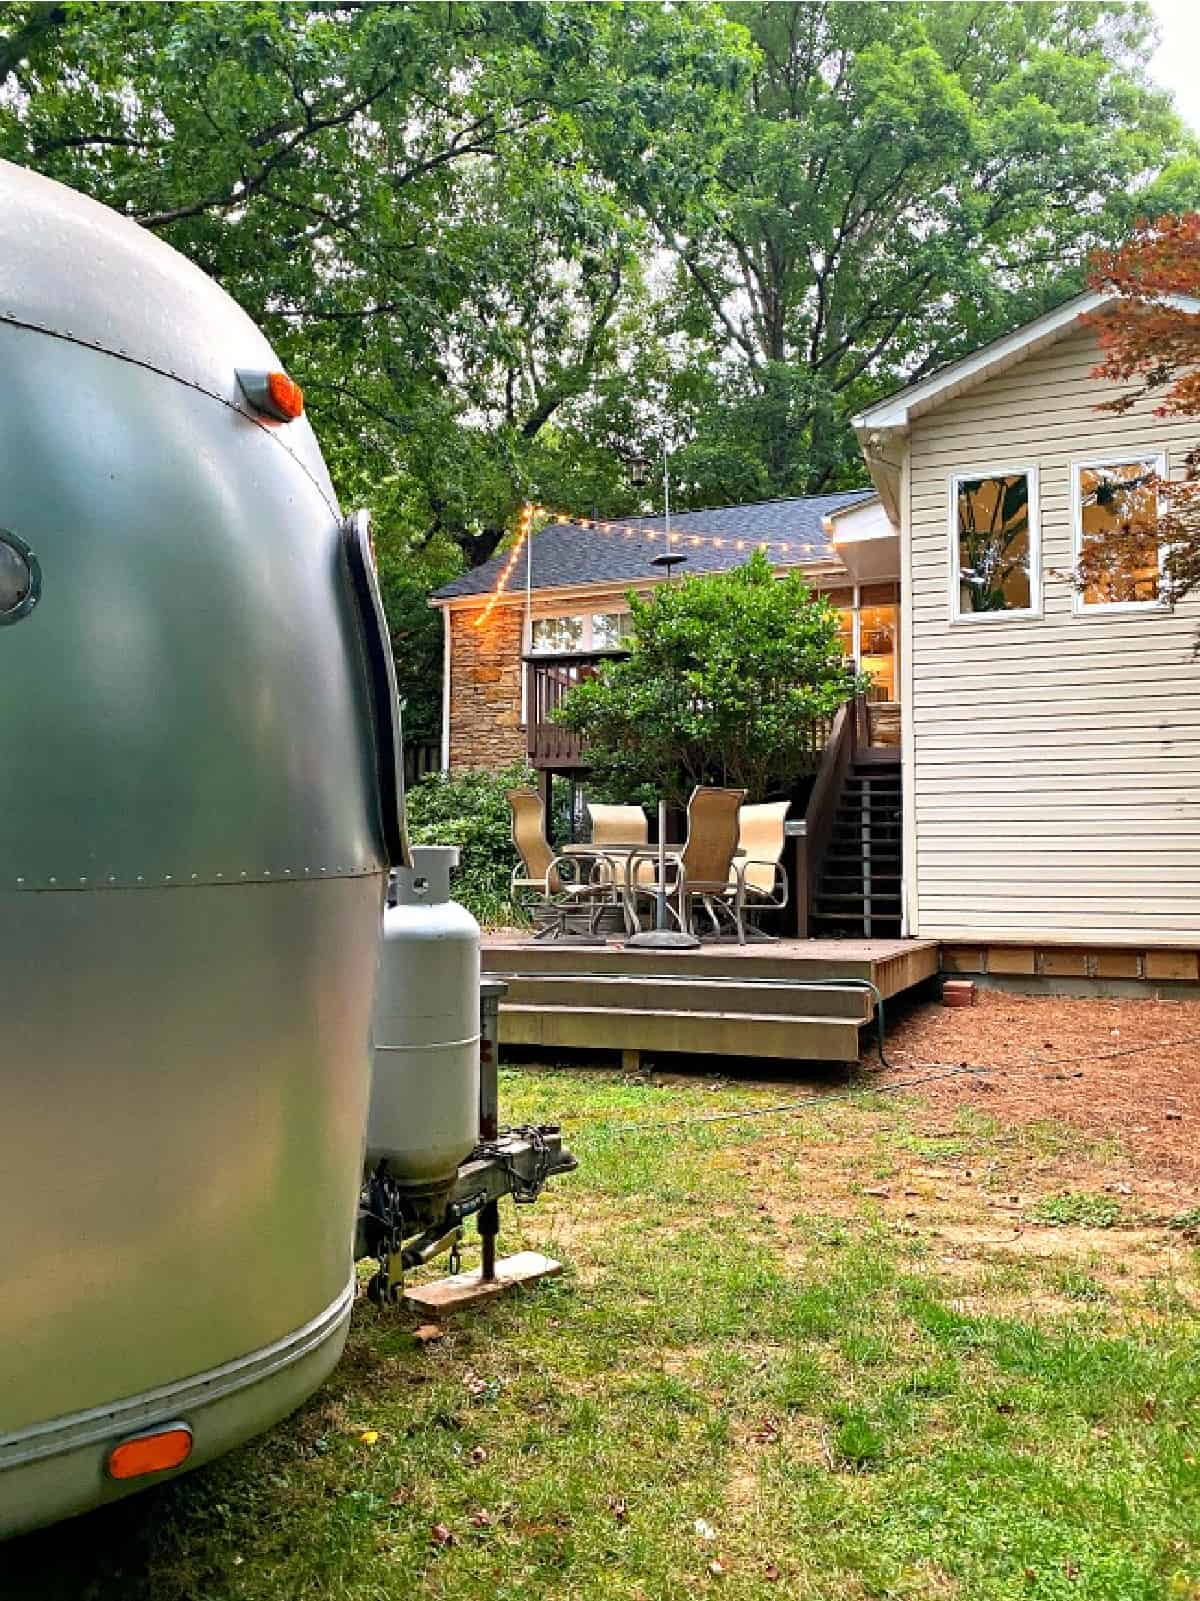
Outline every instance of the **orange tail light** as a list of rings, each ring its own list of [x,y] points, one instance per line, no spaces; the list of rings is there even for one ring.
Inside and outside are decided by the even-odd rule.
[[[287,373],[278,370],[236,369],[236,377],[243,394],[253,409],[260,414],[284,422],[296,420],[304,413],[304,398],[302,389]]]
[[[184,1423],[174,1423],[165,1428],[137,1435],[121,1442],[110,1452],[107,1461],[107,1471],[113,1479],[126,1480],[164,1471],[180,1466],[191,1454],[193,1440],[191,1429]]]
[[[268,392],[278,412],[288,420],[294,420],[302,415],[304,408],[304,400],[302,388],[285,373],[280,371],[273,371],[268,374]]]

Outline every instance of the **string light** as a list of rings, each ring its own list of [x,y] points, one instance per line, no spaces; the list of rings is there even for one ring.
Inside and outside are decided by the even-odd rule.
[[[506,562],[497,579],[496,585],[486,605],[475,622],[477,629],[485,624],[507,587],[518,559],[529,537],[535,508],[531,502],[526,501],[522,505],[517,524],[517,535]]]
[[[545,515],[553,525],[577,527],[602,536],[655,542],[662,536],[670,546],[684,542],[694,548],[705,546],[718,549],[777,551],[784,556],[827,555],[827,546],[789,538],[736,539],[710,534],[660,530],[640,525],[586,519],[546,508],[527,501],[523,503],[518,517],[516,538],[485,606],[475,622],[476,628],[484,625],[507,588],[521,554],[531,535],[534,515]]]

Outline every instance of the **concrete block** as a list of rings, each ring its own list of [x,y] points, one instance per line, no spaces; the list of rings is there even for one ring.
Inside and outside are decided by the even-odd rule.
[[[975,1006],[977,994],[975,982],[968,980],[952,979],[944,982],[942,989],[942,998],[944,1006],[956,1008]]]

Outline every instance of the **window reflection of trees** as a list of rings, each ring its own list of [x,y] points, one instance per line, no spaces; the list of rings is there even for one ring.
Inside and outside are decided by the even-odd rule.
[[[981,613],[1030,608],[1031,602],[1030,559],[1029,479],[1024,473],[957,481],[957,512],[960,609],[965,612]]]
[[[1082,592],[1085,605],[1152,603],[1159,597],[1159,565],[1157,463],[1152,461],[1133,462],[1079,468],[1080,553],[1085,562],[1088,580]]]

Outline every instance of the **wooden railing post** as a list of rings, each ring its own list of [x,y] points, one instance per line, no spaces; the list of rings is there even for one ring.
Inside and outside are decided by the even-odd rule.
[[[797,937],[803,939],[809,938],[810,902],[809,846],[806,824],[801,824],[803,831],[794,834],[793,874],[794,900],[796,911]]]
[[[538,726],[538,720],[536,699],[537,693],[537,681],[534,662],[525,660],[525,706],[526,728],[526,746],[527,756],[532,760],[536,751],[536,733]]]

